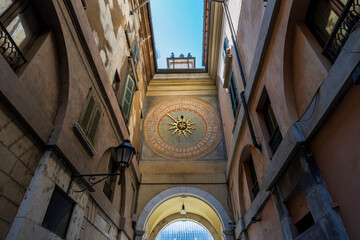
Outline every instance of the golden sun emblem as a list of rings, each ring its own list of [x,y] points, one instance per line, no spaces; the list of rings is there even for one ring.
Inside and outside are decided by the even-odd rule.
[[[186,117],[184,116],[178,116],[178,118],[177,120],[169,114],[166,114],[175,122],[173,123],[168,124],[173,126],[169,128],[169,130],[173,130],[172,135],[176,134],[180,137],[182,133],[186,138],[187,134],[187,133],[191,134],[193,133],[189,130],[194,130],[196,129],[190,126],[196,124],[190,122],[191,119],[186,120]]]

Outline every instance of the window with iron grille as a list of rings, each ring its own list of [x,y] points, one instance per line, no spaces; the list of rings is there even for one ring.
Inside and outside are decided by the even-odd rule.
[[[329,56],[334,61],[336,59],[355,25],[359,21],[360,15],[360,0],[312,0],[309,6],[306,18],[306,23],[323,48],[323,53]]]
[[[256,173],[252,157],[250,156],[249,160],[245,161],[244,163],[244,167],[247,183],[251,200],[253,200],[257,195],[259,191],[259,187]]]
[[[86,101],[79,119],[79,124],[84,133],[90,142],[93,144],[95,139],[96,134],[101,118],[101,111],[99,103],[96,100],[96,98],[92,90],[93,89],[90,89]]]
[[[270,138],[269,143],[268,143],[270,147],[273,154],[275,153],[280,144],[282,140],[282,136],[277,122],[273,110],[269,97],[267,96],[261,111],[264,118],[265,124]]]
[[[8,63],[14,69],[26,62],[24,55],[29,49],[36,38],[40,31],[40,27],[35,8],[30,0],[5,0],[0,2],[0,52]]]
[[[130,116],[131,108],[132,101],[135,88],[135,83],[132,78],[128,75],[123,95],[122,104],[122,110],[126,121],[128,121]]]
[[[54,190],[51,198],[46,212],[42,224],[42,226],[47,229],[64,239],[65,239],[69,224],[72,213],[75,203],[63,190],[56,186]]]
[[[238,91],[236,80],[234,73],[232,71],[230,78],[230,84],[228,89],[229,93],[231,106],[232,110],[232,112],[234,119],[235,119],[237,112],[237,111],[239,104],[240,101]]]

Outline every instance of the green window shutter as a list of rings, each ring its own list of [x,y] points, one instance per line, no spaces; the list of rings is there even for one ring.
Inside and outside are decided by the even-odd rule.
[[[129,119],[131,108],[132,101],[134,90],[135,84],[130,75],[128,75],[126,85],[124,91],[122,103],[122,108],[124,115],[127,121]]]
[[[88,131],[88,129],[91,124],[91,120],[95,106],[95,100],[90,91],[87,98],[87,101],[84,108],[80,118],[79,123],[84,132],[87,133]]]
[[[94,143],[95,137],[99,124],[101,117],[101,109],[99,104],[96,100],[96,99],[92,90],[90,88],[86,101],[79,119],[79,124],[83,132],[91,143]]]

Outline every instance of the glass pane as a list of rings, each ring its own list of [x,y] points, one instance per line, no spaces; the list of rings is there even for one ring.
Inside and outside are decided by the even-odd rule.
[[[347,4],[348,0],[340,0],[341,3],[345,6]]]
[[[0,0],[0,16],[9,8],[14,1],[15,0]]]
[[[49,204],[43,221],[42,226],[47,229],[61,237],[64,238],[66,237],[67,228],[70,220],[74,203],[64,192],[57,187],[55,187],[54,191]]]
[[[336,14],[331,8],[328,4],[323,1],[319,1],[314,17],[314,22],[315,24],[321,32],[323,36],[325,39],[329,37],[332,32],[337,21],[339,17]]]
[[[161,230],[157,237],[156,236],[156,240],[188,240],[192,239],[201,240],[213,240],[213,238],[209,231],[206,228],[199,224],[194,221],[184,220],[179,220],[172,223],[171,223]]]
[[[16,17],[13,20],[7,27],[7,30],[11,36],[18,47],[22,50],[24,49],[27,44],[33,37],[38,31],[37,21],[32,9],[32,7],[28,6],[25,11],[21,13]]]

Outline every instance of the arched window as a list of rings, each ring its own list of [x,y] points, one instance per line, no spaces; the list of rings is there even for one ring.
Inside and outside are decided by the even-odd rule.
[[[213,240],[213,238],[209,231],[204,227],[200,224],[194,221],[182,219],[181,219],[170,223],[161,230],[156,239],[157,240],[175,240],[173,239],[180,240]]]

